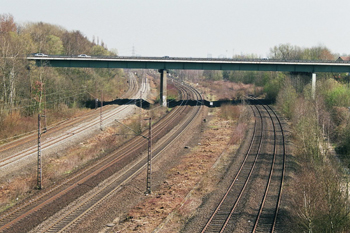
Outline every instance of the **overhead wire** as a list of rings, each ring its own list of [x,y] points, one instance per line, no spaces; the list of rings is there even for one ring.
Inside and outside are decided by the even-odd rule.
[[[73,95],[60,97],[59,96],[58,100],[61,100],[62,101],[73,97],[76,96],[80,95],[87,94],[87,91],[85,91],[83,92],[77,93]],[[27,105],[20,106],[11,108],[13,110],[23,109],[28,107],[32,107],[36,106],[38,102],[34,102],[34,103]],[[58,99],[50,101],[46,101],[40,102],[43,104],[58,102],[57,100]],[[32,99],[27,99],[28,101],[32,101]],[[7,105],[3,104],[1,105],[5,106]]]

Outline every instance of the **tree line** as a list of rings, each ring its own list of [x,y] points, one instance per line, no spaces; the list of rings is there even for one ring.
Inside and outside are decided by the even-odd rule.
[[[31,117],[41,111],[43,107],[56,112],[76,107],[85,106],[86,101],[101,97],[101,91],[107,99],[112,99],[121,94],[125,86],[125,76],[122,70],[118,69],[67,68],[36,67],[34,63],[26,60],[27,55],[35,53],[40,53],[60,55],[72,55],[85,54],[103,56],[116,56],[116,52],[109,51],[103,41],[99,42],[94,39],[91,41],[78,30],[73,31],[69,31],[59,26],[41,22],[35,23],[31,23],[17,24],[11,14],[2,14],[0,17],[0,132],[4,122],[9,115],[17,114],[21,117]]]

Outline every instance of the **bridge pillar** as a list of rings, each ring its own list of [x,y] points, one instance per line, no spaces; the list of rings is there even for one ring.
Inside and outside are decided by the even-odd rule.
[[[160,106],[168,107],[167,106],[167,74],[166,76],[167,70],[163,69],[159,69],[161,70],[158,70],[160,74]]]
[[[312,73],[312,98],[315,99],[316,85],[316,73]]]

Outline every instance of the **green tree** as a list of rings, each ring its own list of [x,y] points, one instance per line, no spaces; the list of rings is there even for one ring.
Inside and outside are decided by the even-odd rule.
[[[108,56],[109,54],[107,49],[106,49],[102,46],[98,45],[94,45],[91,50],[91,55],[100,56]]]
[[[266,94],[267,99],[276,100],[276,98],[280,89],[285,78],[286,77],[284,73],[280,72],[276,72],[276,75],[268,78],[266,77],[265,83],[264,86],[264,91]]]
[[[64,50],[62,41],[61,41],[60,37],[53,35],[49,35],[47,36],[48,52],[50,54],[54,54],[58,55],[63,53]]]
[[[222,71],[218,70],[206,70],[203,72],[203,76],[206,78],[204,79],[216,81],[218,80],[222,80],[223,79],[223,75]]]
[[[302,57],[302,59],[307,60],[334,60],[334,55],[332,54],[331,53],[329,49],[323,46],[319,46],[315,47],[309,48],[304,49]]]
[[[270,49],[270,58],[276,59],[289,60],[298,60],[302,59],[302,50],[301,48],[297,46],[293,46],[289,44],[281,44],[278,46],[274,46],[274,47]]]

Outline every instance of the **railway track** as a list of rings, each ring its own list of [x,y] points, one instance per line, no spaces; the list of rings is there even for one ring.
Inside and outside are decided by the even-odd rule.
[[[44,135],[43,134],[43,138],[47,135],[58,132],[58,131],[70,126],[75,125],[75,124],[90,118],[96,116],[96,112],[95,111],[91,111],[82,116],[71,119],[67,119],[54,124],[47,127],[48,134]],[[19,139],[3,144],[0,146],[0,157],[5,157],[1,155],[2,152],[5,152],[11,149],[19,146],[25,143],[35,140],[37,136],[37,130],[21,135],[18,135]],[[135,77],[131,74],[129,74],[129,87],[127,91],[120,97],[123,98],[129,98],[136,95],[137,92],[139,88],[139,85]],[[112,106],[103,106],[104,111],[106,111]],[[9,139],[2,139],[1,141],[6,141]]]
[[[70,120],[53,127],[49,127],[47,133],[42,136],[42,150],[43,152],[48,149],[61,143],[68,142],[84,133],[92,128],[98,129],[100,126],[100,113],[96,111],[92,111],[82,117]],[[29,156],[33,161],[37,152],[37,133],[21,139],[4,145],[0,147],[0,172],[1,176],[5,175],[7,165],[8,166],[14,166],[18,161],[29,160]],[[104,125],[107,125],[114,121],[114,119],[124,112],[128,111],[133,106],[127,105],[119,106],[117,107],[108,105],[102,107],[103,111],[103,119]],[[129,89],[126,94],[132,99],[139,98],[141,92],[143,93],[148,91],[148,86],[144,81],[141,85],[140,90],[136,78],[132,75],[129,80]],[[23,149],[18,152],[7,153],[13,149],[29,142],[33,145]]]
[[[47,191],[40,196],[23,204],[15,209],[9,211],[0,217],[0,232],[26,232],[33,228],[42,222],[42,220],[50,217],[63,208],[68,207],[70,203],[79,198],[78,204],[74,207],[69,207],[70,211],[59,217],[41,230],[34,230],[37,232],[59,232],[72,226],[87,213],[91,212],[94,207],[107,198],[110,194],[115,192],[119,187],[141,171],[144,167],[146,163],[146,157],[141,154],[147,147],[147,141],[141,137],[135,137],[126,144],[122,146],[112,153],[95,163],[91,166],[77,173],[52,189]],[[157,159],[159,152],[163,150],[189,125],[198,115],[201,109],[201,105],[193,107],[189,106],[187,102],[192,99],[201,102],[201,98],[200,94],[190,87],[177,84],[183,100],[180,106],[176,107],[161,120],[153,125],[152,134],[153,143],[161,139],[162,144],[154,148],[153,159]],[[171,135],[167,134],[176,125],[176,130]],[[114,177],[113,174],[119,174]],[[103,185],[100,182],[105,181]],[[147,135],[146,131],[143,135]]]
[[[255,118],[254,132],[248,149],[238,171],[232,181],[221,200],[203,228],[201,232],[274,232],[281,198],[285,167],[285,147],[284,134],[281,122],[277,115],[270,106],[260,105],[251,105]]]

